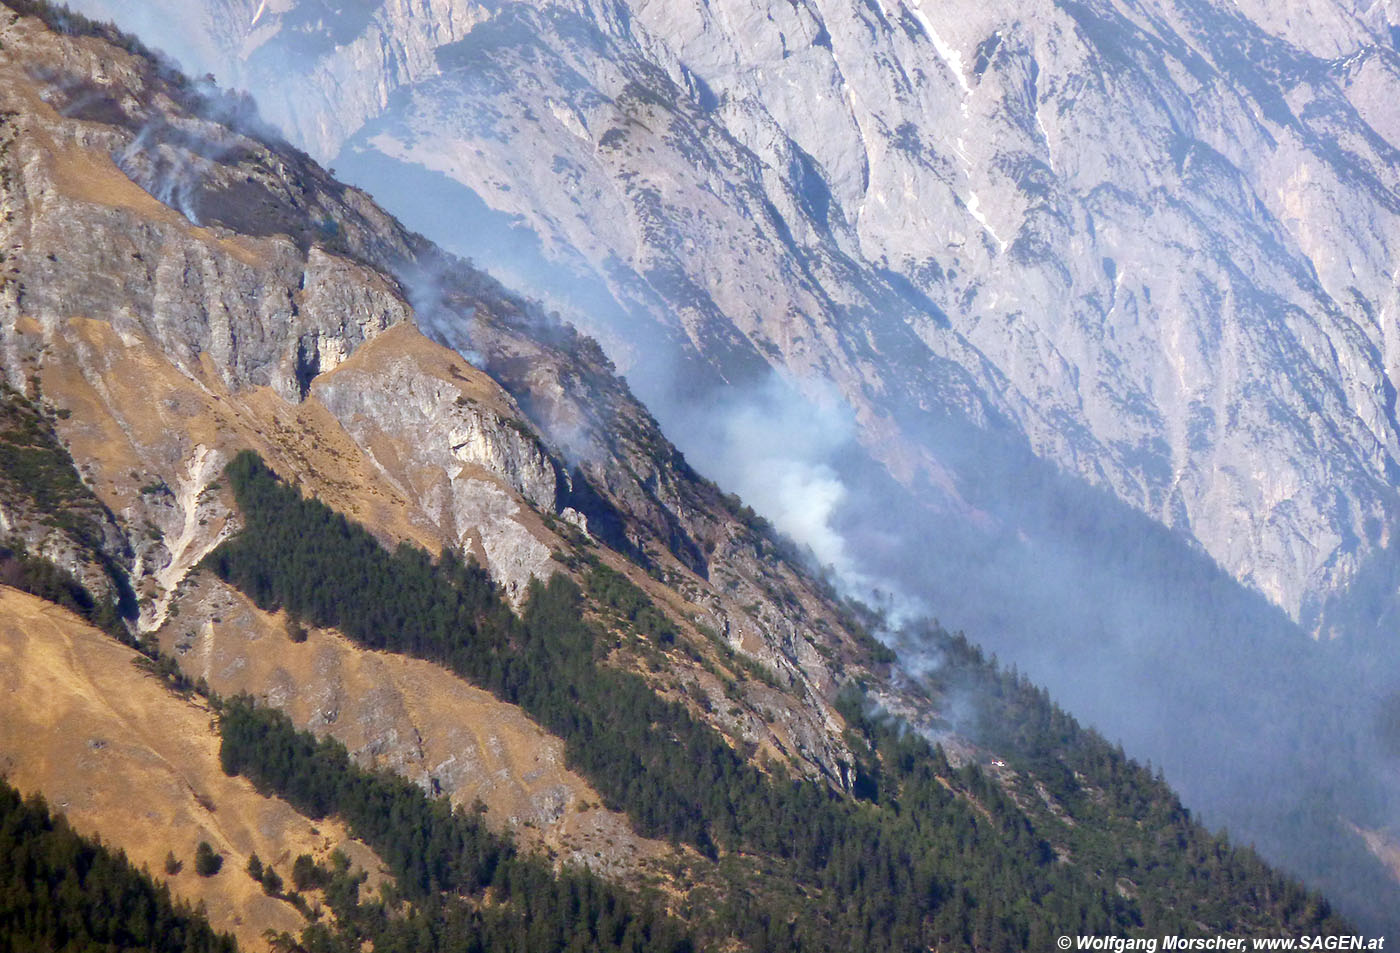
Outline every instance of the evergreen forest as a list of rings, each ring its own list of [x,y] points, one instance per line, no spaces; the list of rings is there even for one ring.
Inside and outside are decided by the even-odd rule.
[[[233,938],[215,933],[201,915],[172,899],[168,888],[132,866],[123,855],[75,833],[61,816],[53,816],[41,798],[24,798],[8,784],[0,780],[0,953],[47,950],[65,953],[109,953],[122,950],[142,950],[151,953],[237,953]]]
[[[279,480],[254,454],[244,452],[227,469],[246,529],[209,556],[207,566],[267,609],[284,608],[315,625],[333,627],[367,648],[397,652],[437,662],[524,710],[565,742],[568,759],[641,834],[684,844],[712,861],[726,886],[700,908],[679,910],[704,945],[731,936],[755,951],[1036,948],[1062,934],[1328,933],[1345,929],[1325,903],[1193,822],[1164,784],[1085,731],[1022,681],[998,674],[967,646],[964,658],[1030,734],[1017,747],[1067,802],[1107,822],[1089,830],[1023,805],[974,763],[954,768],[936,746],[870,706],[854,686],[840,699],[858,764],[854,796],[745,761],[719,732],[653,691],[642,677],[610,665],[606,640],[588,619],[583,591],[563,574],[533,586],[521,616],[514,615],[483,569],[446,551],[437,558],[407,545],[390,554],[371,534]],[[283,751],[287,762],[258,769],[261,783],[315,812],[344,815],[360,829],[334,784],[324,790],[293,786],[296,777],[346,776],[316,764],[337,757],[307,738],[296,744],[242,744],[230,768],[251,770],[242,758]],[[628,587],[605,577],[605,602],[644,623],[652,637],[670,638]],[[427,863],[421,844],[407,846],[394,838],[428,836],[404,831],[376,844],[398,863]],[[416,867],[408,882],[435,894],[472,889]],[[466,859],[430,861],[443,869],[474,869],[480,850],[471,847]],[[478,870],[466,882],[479,888],[486,874]]]

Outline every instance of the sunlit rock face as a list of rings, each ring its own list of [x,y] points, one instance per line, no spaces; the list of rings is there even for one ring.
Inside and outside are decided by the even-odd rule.
[[[547,2],[204,0],[178,4],[185,30],[166,45],[257,95],[263,113],[311,151],[382,192],[394,188],[388,169],[409,169],[443,210],[425,224],[487,265],[535,284],[603,338],[643,392],[661,391],[619,320],[649,322],[721,380],[745,380],[766,363],[837,383],[868,451],[926,499],[956,492],[960,467],[927,431],[944,414],[1012,432],[1037,454],[1195,540],[1227,570],[1315,630],[1326,624],[1318,610],[1388,543],[1395,521],[1397,314],[1397,57],[1389,4],[1180,2],[939,3],[902,2]],[[158,24],[159,2],[141,15],[79,3],[138,27]]]
[[[519,608],[532,581],[552,578],[567,546],[605,543],[649,566],[635,571],[684,607],[684,618],[777,673],[791,693],[764,689],[769,722],[729,704],[707,703],[706,712],[774,738],[769,750],[796,754],[808,775],[837,780],[849,757],[831,698],[862,644],[822,584],[765,540],[754,516],[695,475],[611,367],[599,346],[415,234],[254,121],[242,100],[133,54],[134,40],[111,46],[70,20],[75,36],[58,34],[0,9],[0,426],[7,446],[46,433],[37,452],[71,458],[84,486],[59,520],[37,503],[33,466],[0,468],[0,544],[45,555],[99,593],[114,589],[140,632],[193,638],[179,606],[209,554],[240,527],[225,467],[240,451],[253,450],[302,491],[361,523],[383,542],[476,559]]]
[[[1397,525],[1400,205],[1400,3],[1238,0],[843,0],[632,0],[480,4],[462,0],[79,0],[79,10],[110,18],[257,99],[263,116],[422,231],[595,334],[694,463],[755,500],[753,481],[789,475],[800,513],[780,527],[803,535],[823,561],[909,593],[1015,662],[1134,754],[1161,763],[1192,805],[1275,856],[1307,867],[1296,807],[1373,829],[1395,820],[1312,802],[1312,785],[1395,790],[1396,763],[1373,754],[1371,697],[1391,690],[1385,679],[1312,664],[1332,649],[1393,634],[1400,569],[1392,537]],[[1279,612],[1224,599],[1192,558],[1204,554]],[[735,428],[703,419],[712,408],[775,425],[725,444]],[[809,410],[830,439],[782,432]]]

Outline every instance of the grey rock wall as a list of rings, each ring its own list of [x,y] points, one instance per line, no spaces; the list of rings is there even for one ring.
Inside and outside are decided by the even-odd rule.
[[[317,155],[355,164],[367,153],[434,174],[439,203],[473,195],[486,211],[536,236],[524,255],[475,246],[445,219],[440,233],[549,297],[569,298],[531,270],[560,269],[568,282],[602,286],[618,308],[649,315],[725,379],[765,362],[836,383],[860,422],[867,450],[910,485],[957,467],[921,424],[923,414],[999,423],[1043,457],[1195,540],[1235,576],[1314,629],[1326,627],[1315,608],[1349,583],[1394,532],[1399,298],[1393,272],[1400,232],[1395,102],[1399,64],[1387,5],[1079,2],[937,4],[898,0],[784,3],[361,3],[332,14],[313,4],[202,0],[201,65],[256,93],[264,113]],[[598,334],[645,395],[660,393],[630,332],[587,306],[570,316]]]

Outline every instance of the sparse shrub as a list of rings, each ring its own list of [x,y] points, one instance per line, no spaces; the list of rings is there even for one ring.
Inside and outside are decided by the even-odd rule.
[[[308,638],[308,631],[305,625],[294,615],[289,614],[286,621],[285,626],[286,633],[289,639],[294,643],[300,644],[306,642]]]

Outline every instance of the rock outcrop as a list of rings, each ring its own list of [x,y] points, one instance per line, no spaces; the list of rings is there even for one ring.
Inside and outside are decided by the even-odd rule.
[[[455,549],[479,559],[518,605],[531,581],[561,570],[554,555],[589,536],[613,542],[673,583],[662,591],[682,619],[692,613],[791,681],[797,692],[764,700],[774,724],[752,717],[753,704],[725,707],[762,744],[793,755],[799,771],[836,779],[844,747],[829,699],[842,653],[812,651],[818,621],[853,648],[825,597],[736,516],[714,487],[695,478],[593,343],[405,230],[368,200],[231,110],[230,100],[94,37],[59,37],[31,18],[0,14],[0,115],[5,295],[0,301],[0,360],[7,385],[43,407],[60,453],[70,453],[110,540],[92,546],[115,554],[133,590],[140,632],[164,631],[181,615],[183,592],[204,557],[239,528],[221,469],[239,450],[254,449],[289,480],[373,530],[386,544]],[[727,558],[716,584],[706,579],[706,552]],[[424,336],[442,325],[456,352]]]
[[[443,21],[412,19],[402,4],[321,11],[273,2],[245,13],[259,39],[297,38],[301,64],[345,72],[322,92],[351,121],[389,109],[342,150],[340,164],[396,156],[401,183],[450,215],[456,205],[411,176],[414,161],[492,189],[548,240],[508,248],[560,262],[529,276],[542,308],[412,233],[261,126],[245,103],[87,35],[58,37],[21,18],[0,19],[4,282],[0,300],[0,365],[9,384],[46,403],[89,488],[116,516],[127,544],[141,630],[179,634],[191,569],[237,525],[219,470],[238,450],[255,449],[282,475],[393,544],[470,549],[514,596],[591,541],[672,617],[682,637],[645,677],[760,762],[846,784],[850,757],[830,698],[842,681],[870,677],[868,647],[794,551],[689,467],[596,344],[545,311],[577,290],[572,316],[605,322],[624,309],[659,318],[652,336],[612,350],[640,387],[676,382],[702,420],[719,383],[761,385],[773,364],[835,380],[867,450],[847,454],[836,477],[865,488],[828,513],[899,582],[941,602],[966,597],[988,613],[976,636],[1009,643],[1096,722],[1166,768],[1208,816],[1312,874],[1352,864],[1385,810],[1386,762],[1370,758],[1369,708],[1383,677],[1343,695],[1355,677],[1238,578],[1305,617],[1306,596],[1285,597],[1337,536],[1356,555],[1384,549],[1389,435],[1376,335],[1327,289],[1333,272],[1292,257],[1299,244],[1239,169],[1263,137],[1323,136],[1321,107],[1293,105],[1289,123],[1259,88],[1260,118],[1240,124],[1222,51],[1213,67],[1165,41],[1167,21],[1103,28],[1078,4],[993,28],[990,7],[944,37],[916,7],[777,5],[769,21],[746,10],[622,7],[573,11],[428,5]],[[921,724],[933,717],[914,682],[880,682],[876,697]],[[1211,499],[1224,508],[1231,558],[1193,521]],[[1386,188],[1382,162],[1351,163],[1345,189]],[[1236,574],[1234,583],[1157,519],[1191,532]],[[413,743],[402,733],[371,754],[410,766]],[[1267,536],[1287,552],[1277,575],[1256,573]],[[1376,269],[1356,263],[1358,301],[1371,301]],[[1335,810],[1317,811],[1312,784],[1346,794]],[[1321,515],[1316,479],[1335,483],[1333,516]],[[1204,123],[1166,80],[1193,85]],[[472,227],[488,254],[501,233],[478,219]],[[375,79],[373,55],[413,62]],[[833,102],[849,112],[849,129],[823,121]],[[752,45],[769,58],[754,70],[735,51]],[[378,42],[399,27],[419,31],[413,43]],[[268,70],[275,45],[244,51]],[[1142,115],[1110,124],[1128,98]],[[568,206],[545,183],[572,182]],[[1378,137],[1346,141],[1381,156]],[[1151,145],[1146,165],[1122,158]]]
[[[846,490],[812,521],[844,536],[856,571],[919,598],[1043,680],[1078,713],[1165,767],[1193,804],[1283,857],[1296,809],[1258,810],[1243,793],[1261,786],[1305,803],[1312,777],[1321,747],[1354,751],[1331,769],[1388,788],[1391,769],[1372,732],[1385,683],[1363,672],[1389,650],[1400,585],[1397,549],[1400,197],[1400,63],[1395,5],[1328,0],[1306,6],[1200,0],[921,3],[917,0],[484,4],[461,0],[325,4],[224,0],[132,6],[81,0],[79,9],[119,19],[256,96],[265,114],[305,147],[377,194],[415,227],[545,300],[594,335],[698,462],[719,471],[725,452],[696,436],[694,406],[745,401],[777,367],[793,381],[834,383],[858,443],[823,449]],[[645,553],[649,532],[701,576],[741,554],[643,438],[597,427],[591,409],[611,400],[538,350],[499,337],[501,309],[484,308],[471,322],[434,324],[463,354],[477,353],[614,509],[587,512],[589,530]],[[771,622],[763,643],[787,664],[802,655],[803,635]],[[1307,635],[1334,642],[1324,659],[1302,643]],[[1240,585],[1228,592],[1211,561]],[[751,572],[736,587],[762,593]]]
[[[1163,0],[1141,9],[1113,2],[920,6],[918,2],[764,4],[555,3],[498,8],[454,0],[365,4],[333,15],[312,4],[204,0],[201,66],[255,92],[265,113],[318,156],[331,158],[416,212],[411,198],[392,193],[395,175],[452,213],[419,216],[441,238],[567,302],[600,334],[634,377],[646,380],[645,361],[588,301],[601,287],[617,313],[649,313],[725,379],[767,362],[834,381],[856,413],[867,449],[905,483],[970,476],[931,432],[940,413],[1008,429],[1039,455],[1194,539],[1231,573],[1312,628],[1334,634],[1328,607],[1389,544],[1397,509],[1391,477],[1400,449],[1395,418],[1399,129],[1386,108],[1400,89],[1393,9],[1329,2],[1298,11],[1195,0]],[[536,239],[489,250],[505,223],[525,223]],[[119,16],[98,0],[78,6]]]

